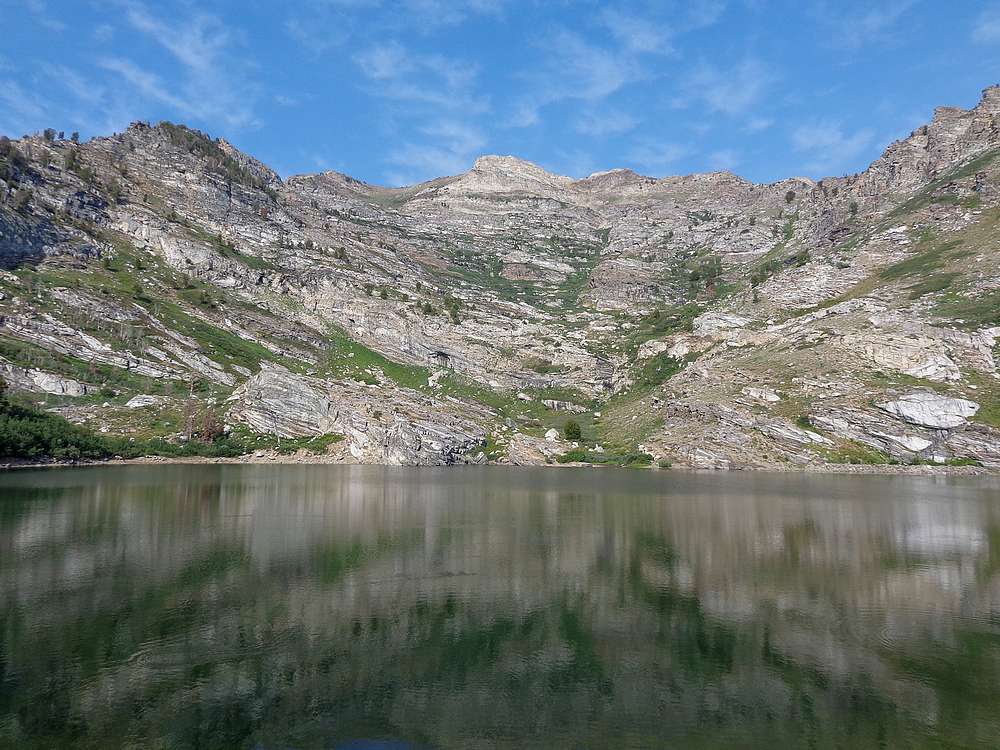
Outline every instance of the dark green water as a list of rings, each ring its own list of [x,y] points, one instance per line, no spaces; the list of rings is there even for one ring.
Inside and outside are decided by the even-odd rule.
[[[0,474],[0,747],[33,748],[665,748],[1000,747],[1000,481],[989,479],[937,479],[482,468],[426,470],[345,467],[165,466],[57,470]]]

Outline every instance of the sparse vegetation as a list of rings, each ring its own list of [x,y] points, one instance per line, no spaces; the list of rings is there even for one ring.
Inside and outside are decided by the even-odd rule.
[[[570,441],[578,441],[582,439],[582,434],[580,425],[576,420],[570,419],[565,423],[563,430],[564,438]]]
[[[203,133],[185,126],[164,121],[159,124],[159,128],[177,146],[205,160],[207,170],[223,177],[228,181],[248,187],[266,191],[268,187],[265,181],[251,172],[223,150],[219,143]],[[273,200],[277,196],[269,192]]]

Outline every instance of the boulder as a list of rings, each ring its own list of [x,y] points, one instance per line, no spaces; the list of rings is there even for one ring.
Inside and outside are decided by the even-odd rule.
[[[960,380],[961,376],[960,370],[941,341],[927,336],[912,336],[893,334],[886,334],[873,336],[866,333],[845,337],[845,345],[864,359],[879,368],[896,371],[911,376],[939,382]]]
[[[163,399],[160,397],[153,395],[137,395],[132,398],[125,404],[126,408],[131,409],[144,408],[154,406],[160,403]]]
[[[335,414],[332,403],[324,391],[324,383],[319,380],[296,375],[279,366],[265,366],[236,391],[232,398],[237,403],[229,415],[242,421],[255,431],[290,438],[316,436],[334,431]]]
[[[550,399],[543,399],[542,404],[551,410],[580,414],[588,412],[586,408],[573,402]]]
[[[912,424],[935,429],[951,429],[965,425],[968,419],[979,411],[979,404],[965,399],[943,396],[932,393],[913,393],[892,401],[879,404],[879,408]]]
[[[741,393],[755,400],[767,403],[775,403],[781,401],[781,398],[773,389],[765,387],[761,388],[755,387],[747,387],[742,389]]]
[[[746,327],[752,320],[732,313],[710,312],[699,316],[693,321],[693,333],[697,336],[725,336],[730,332]]]

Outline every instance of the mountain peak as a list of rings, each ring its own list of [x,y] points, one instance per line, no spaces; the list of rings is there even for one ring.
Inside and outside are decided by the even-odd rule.
[[[995,84],[988,87],[983,90],[981,100],[977,108],[983,110],[993,113],[1000,113],[1000,84]]]
[[[552,173],[533,163],[511,155],[483,155],[476,160],[472,169],[446,188],[449,192],[457,193],[510,192],[525,192],[542,194],[555,190],[560,190],[573,183],[571,178]]]
[[[482,155],[475,161],[472,171],[510,174],[514,176],[525,176],[529,175],[549,179],[568,180],[568,178],[552,173],[534,163],[512,155]]]

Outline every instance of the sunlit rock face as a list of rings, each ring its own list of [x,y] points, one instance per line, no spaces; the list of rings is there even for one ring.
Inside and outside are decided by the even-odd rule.
[[[999,88],[991,87],[973,109],[940,108],[930,123],[894,144],[862,174],[816,180],[797,177],[762,186],[725,172],[652,178],[617,169],[573,180],[512,156],[483,156],[465,173],[402,188],[377,187],[335,172],[282,178],[231,144],[170,123],[131,126],[123,133],[79,144],[37,136],[3,143],[0,156],[7,179],[0,202],[0,351],[12,385],[75,421],[117,436],[153,435],[177,442],[190,411],[281,438],[342,429],[345,438],[326,460],[432,463],[557,461],[560,457],[530,447],[550,429],[562,430],[568,402],[583,423],[583,457],[621,463],[638,454],[674,465],[739,468],[816,468],[833,463],[962,463],[997,469],[1000,382],[997,373],[1000,175]],[[915,398],[973,402],[981,408],[947,420],[882,405]],[[246,398],[274,381],[274,367],[290,372],[288,412],[273,408],[284,385],[249,407]],[[137,394],[163,397],[141,409],[124,407]],[[293,381],[320,395],[291,398]],[[800,440],[810,422],[823,440]]]

